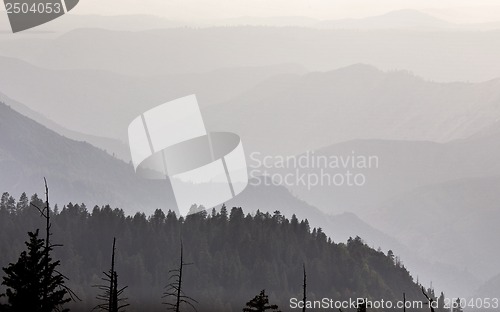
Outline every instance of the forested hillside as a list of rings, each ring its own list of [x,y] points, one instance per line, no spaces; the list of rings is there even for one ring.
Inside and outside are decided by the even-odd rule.
[[[181,240],[184,247],[184,261],[193,264],[185,267],[183,285],[185,293],[198,301],[196,307],[198,311],[241,311],[247,302],[265,288],[271,303],[278,304],[283,312],[289,310],[289,298],[302,298],[303,263],[306,267],[308,300],[324,298],[341,299],[364,297],[375,299],[400,300],[404,291],[408,299],[419,300],[425,299],[409,273],[398,260],[366,246],[360,238],[350,239],[346,244],[333,242],[319,229],[311,229],[307,220],[298,220],[294,215],[289,219],[279,213],[247,215],[239,208],[214,210],[210,213],[203,212],[179,219],[174,213],[157,210],[151,217],[140,213],[129,217],[120,209],[113,209],[108,206],[88,209],[83,205],[70,204],[54,209],[51,242],[65,245],[55,248],[54,257],[61,260],[61,272],[70,279],[68,284],[83,301],[69,304],[73,311],[88,311],[97,304],[95,297],[99,290],[91,285],[103,284],[100,279],[110,266],[113,237],[116,237],[116,268],[121,286],[129,286],[124,294],[130,304],[126,311],[158,311],[167,309],[161,297],[169,280],[169,270],[178,268]],[[44,230],[44,221],[25,195],[17,201],[4,193],[0,206],[0,265],[4,267],[17,260],[27,238],[26,231]],[[45,204],[35,195],[31,200],[40,207]]]
[[[22,115],[8,106],[0,102],[0,172],[2,176],[0,180],[0,188],[2,192],[7,191],[17,195],[23,192],[32,193],[39,191],[41,178],[46,177],[57,190],[52,198],[55,203],[66,203],[71,200],[81,202],[85,201],[91,206],[104,202],[123,207],[127,211],[146,211],[151,214],[155,208],[174,207],[168,197],[169,185],[164,181],[152,181],[142,179],[136,175],[132,166],[85,142],[80,142],[69,139]]]

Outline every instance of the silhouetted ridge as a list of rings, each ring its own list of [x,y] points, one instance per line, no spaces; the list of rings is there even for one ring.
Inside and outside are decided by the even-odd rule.
[[[307,220],[300,221],[294,215],[290,220],[277,211],[273,214],[257,212],[254,216],[244,214],[241,208],[215,210],[179,218],[172,212],[163,213],[160,209],[150,216],[138,213],[134,216],[126,216],[123,210],[96,207],[90,212],[82,205],[68,204],[53,216],[54,240],[65,246],[56,252],[62,264],[62,269],[71,280],[71,286],[84,302],[76,304],[77,308],[95,306],[95,289],[90,286],[98,281],[102,269],[109,266],[109,242],[115,235],[121,246],[116,252],[120,281],[128,286],[128,296],[131,307],[126,310],[134,311],[138,306],[149,311],[160,310],[162,290],[168,279],[168,271],[178,266],[178,252],[182,239],[185,261],[193,264],[186,268],[183,284],[183,289],[199,302],[197,306],[198,311],[239,311],[247,301],[264,288],[276,304],[286,309],[292,297],[302,298],[303,264],[307,267],[307,290],[309,300],[319,300],[324,297],[343,299],[363,297],[397,300],[403,291],[416,299],[420,299],[418,287],[402,264],[393,258],[366,246],[360,238],[351,239],[345,244],[337,244],[331,241],[321,229],[311,229]],[[36,210],[22,204],[12,210],[7,202],[0,209],[0,251],[0,264],[6,264],[15,259],[22,246],[25,230],[39,227],[40,219]]]

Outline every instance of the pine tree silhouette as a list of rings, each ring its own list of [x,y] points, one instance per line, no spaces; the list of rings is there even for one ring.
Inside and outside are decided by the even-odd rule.
[[[280,312],[277,305],[271,305],[270,306],[268,297],[265,293],[265,290],[262,290],[259,295],[258,295],[248,302],[246,304],[247,307],[243,309],[243,312],[264,312],[269,310],[275,312]]]
[[[64,277],[55,270],[60,265],[60,261],[52,261],[51,257],[46,257],[46,250],[44,246],[44,239],[39,239],[39,229],[35,233],[29,232],[29,240],[26,244],[28,250],[22,252],[17,262],[3,269],[5,273],[2,284],[8,287],[6,294],[8,301],[7,311],[30,311],[37,312],[70,311],[67,309],[62,309],[62,305],[72,300],[66,297],[68,293],[66,289],[61,287],[64,283]]]
[[[37,312],[70,311],[62,308],[63,304],[75,299],[80,299],[65,284],[66,277],[59,272],[56,268],[60,265],[60,261],[53,261],[51,254],[53,248],[62,245],[54,245],[50,243],[51,230],[51,222],[50,218],[51,214],[49,200],[49,190],[46,179],[44,177],[46,198],[45,205],[42,209],[35,203],[31,203],[32,207],[36,207],[46,222],[45,233],[46,231],[45,239],[38,238],[39,234],[38,228],[35,233],[28,232],[29,238],[29,242],[25,243],[29,252],[24,251],[20,256],[17,263],[11,263],[7,268],[3,268],[6,275],[2,284],[8,287],[6,294],[9,304],[2,308],[7,311],[33,311]],[[6,204],[10,207],[11,214],[15,214],[15,201],[11,202],[10,197]],[[27,204],[27,197],[25,195],[21,197],[20,207],[24,208]],[[7,196],[5,194],[2,197],[2,203]]]

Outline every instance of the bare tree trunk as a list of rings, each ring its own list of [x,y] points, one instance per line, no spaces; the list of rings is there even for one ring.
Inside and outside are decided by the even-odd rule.
[[[424,287],[422,285],[421,291],[422,289],[422,292],[427,299],[430,307],[431,312],[435,312],[435,310],[433,306],[433,302],[435,301],[434,299],[429,297],[428,295],[425,291]]]
[[[51,246],[50,239],[51,234],[50,230],[51,228],[50,215],[49,190],[46,178],[44,176],[45,196],[45,207],[42,208],[31,202],[30,205],[36,208],[40,212],[41,216],[45,219],[46,223],[46,233],[44,250],[45,258],[45,268],[44,284],[42,292],[43,300],[43,305],[44,307],[48,305],[49,291],[50,291],[49,286],[50,282],[53,277],[50,268],[50,253],[54,247],[62,247],[62,245],[55,244]],[[68,295],[69,295],[71,300],[81,300],[69,287],[60,282],[59,287],[65,290]],[[60,276],[65,280],[68,280],[68,278],[55,269],[54,272]]]
[[[110,282],[109,291],[110,291],[108,307],[108,311],[113,312],[117,311],[116,310],[115,308],[116,304],[115,299],[116,289],[116,285],[115,278],[116,280],[115,263],[115,252],[116,238],[114,238],[113,241],[112,257],[110,275]]]
[[[306,310],[306,305],[307,295],[306,297],[307,291],[307,280],[305,264],[303,264],[303,307],[302,311],[305,312]]]
[[[126,286],[118,290],[118,275],[115,268],[115,259],[116,243],[116,239],[114,236],[113,241],[113,245],[111,261],[111,269],[107,272],[103,272],[104,276],[102,280],[109,284],[105,285],[93,285],[98,288],[104,292],[95,298],[104,303],[98,304],[93,310],[97,309],[102,311],[113,312],[119,312],[130,304],[124,303],[129,298],[122,298],[123,291],[128,287]]]
[[[183,253],[183,244],[181,240],[180,261],[179,268],[177,269],[170,270],[168,274],[171,274],[170,279],[174,278],[175,280],[166,286],[166,291],[163,296],[164,299],[170,297],[175,298],[175,303],[163,302],[169,307],[166,309],[177,312],[180,312],[180,305],[184,303],[188,305],[196,311],[196,309],[193,304],[198,302],[190,297],[183,294],[182,288],[183,284],[183,275],[184,267],[193,263],[185,263]]]
[[[50,219],[49,191],[47,181],[44,176],[45,194],[45,207],[42,214],[46,221],[46,226],[45,249],[45,270],[46,274],[44,277],[45,281],[44,283],[43,298],[44,306],[47,302],[48,298],[48,282],[51,278],[49,270],[50,244],[50,226],[51,228]]]
[[[180,306],[181,295],[182,281],[183,268],[184,264],[183,259],[183,245],[181,241],[181,249],[180,260],[179,277],[177,293],[176,304],[176,312],[179,312]]]
[[[404,292],[403,295],[403,312],[406,312],[406,296]]]

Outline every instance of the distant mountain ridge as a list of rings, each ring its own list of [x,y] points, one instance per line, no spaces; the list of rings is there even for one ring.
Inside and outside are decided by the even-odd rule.
[[[120,31],[134,31],[186,27],[196,27],[247,26],[295,27],[350,29],[375,30],[405,30],[412,29],[421,31],[452,30],[473,30],[477,29],[488,30],[499,28],[500,24],[495,22],[459,24],[449,22],[422,11],[411,9],[401,9],[377,15],[357,18],[319,19],[303,16],[280,16],[268,17],[246,16],[216,19],[176,20],[158,16],[142,14],[134,15],[93,15],[71,14],[63,19],[58,19],[50,23],[37,27],[35,31],[49,31],[64,32],[81,28],[95,28]],[[9,29],[6,16],[0,16],[0,31]]]
[[[145,110],[177,97],[197,93],[208,128],[213,130],[232,131],[242,135],[249,151],[281,153],[298,153],[354,139],[424,140],[442,142],[468,137],[492,127],[500,117],[500,110],[497,103],[500,99],[499,79],[481,83],[437,83],[425,80],[404,71],[384,72],[368,65],[358,64],[326,72],[305,73],[299,66],[288,64],[258,68],[231,68],[200,74],[165,75],[160,77],[132,77],[108,72],[85,70],[46,70],[12,58],[0,58],[3,70],[0,74],[0,81],[6,94],[67,128],[83,133],[127,140],[126,130],[130,121]],[[294,125],[303,123],[305,119],[316,126],[300,129]],[[261,127],[256,128],[241,120],[257,119]],[[274,116],[279,116],[280,128],[271,127],[276,122]],[[294,111],[288,111],[289,105],[295,105]],[[287,136],[292,136],[295,140],[283,140]],[[121,155],[128,154],[124,147]],[[257,112],[269,112],[265,116]]]
[[[407,69],[422,77],[437,81],[468,81],[479,82],[500,77],[500,68],[495,59],[495,53],[484,54],[485,50],[496,52],[500,51],[500,40],[494,31],[469,30],[465,31],[422,31],[410,29],[396,30],[323,29],[295,27],[237,26],[238,27],[175,28],[135,31],[116,31],[93,28],[76,29],[60,34],[52,33],[14,37],[10,35],[0,36],[0,55],[22,59],[36,66],[53,69],[71,69],[102,70],[138,76],[207,72],[224,67],[266,66],[287,63],[298,64],[310,71],[326,71],[356,63],[371,64],[383,70]]]
[[[347,19],[323,21],[319,22],[319,26],[326,27],[352,29],[412,29],[425,31],[435,29],[449,29],[454,27],[454,25],[425,13],[415,10],[405,9],[403,10],[392,11],[385,14],[363,18],[355,19]]]
[[[500,79],[477,84],[467,83],[437,83],[425,80],[404,71],[385,72],[364,64],[357,64],[327,72],[318,72],[270,79],[229,102],[207,108],[205,113],[208,125],[213,129],[222,129],[231,130],[241,135],[250,151],[256,151],[274,154],[295,154],[346,141],[361,139],[373,139],[444,142],[467,137],[494,123],[500,116]],[[272,126],[279,123],[279,127]],[[253,126],[258,123],[260,127]]]
[[[485,130],[500,118],[498,79],[482,83],[437,83],[425,80],[404,71],[383,72],[371,66],[359,64],[326,72],[304,73],[300,66],[288,64],[256,68],[234,68],[214,71],[209,73],[137,77],[93,70],[47,70],[13,59],[0,57],[3,70],[0,74],[0,83],[4,86],[2,92],[65,127],[80,132],[127,141],[126,130],[131,120],[148,109],[172,99],[193,93],[197,94],[208,129],[234,132],[243,136],[247,150],[271,153],[298,153],[353,139],[425,140],[443,142],[467,137]],[[303,129],[295,126],[305,121],[316,126]],[[262,127],[254,127],[247,120],[257,121]],[[276,123],[275,116],[279,118],[280,128],[272,127]],[[291,105],[295,105],[294,111],[288,111]],[[283,140],[289,135],[295,140]]]
[[[133,76],[98,70],[54,70],[38,67],[14,58],[0,57],[0,84],[2,92],[7,96],[21,103],[67,129],[100,137],[104,136],[126,142],[128,125],[138,115],[154,107],[170,100],[192,94],[196,94],[201,108],[229,100],[270,77],[284,75],[305,73],[304,69],[295,64],[282,64],[259,67],[220,68],[207,73],[177,74],[168,73],[160,75],[144,76]],[[108,150],[113,151],[117,149],[111,146]],[[125,153],[121,152],[122,160]]]

